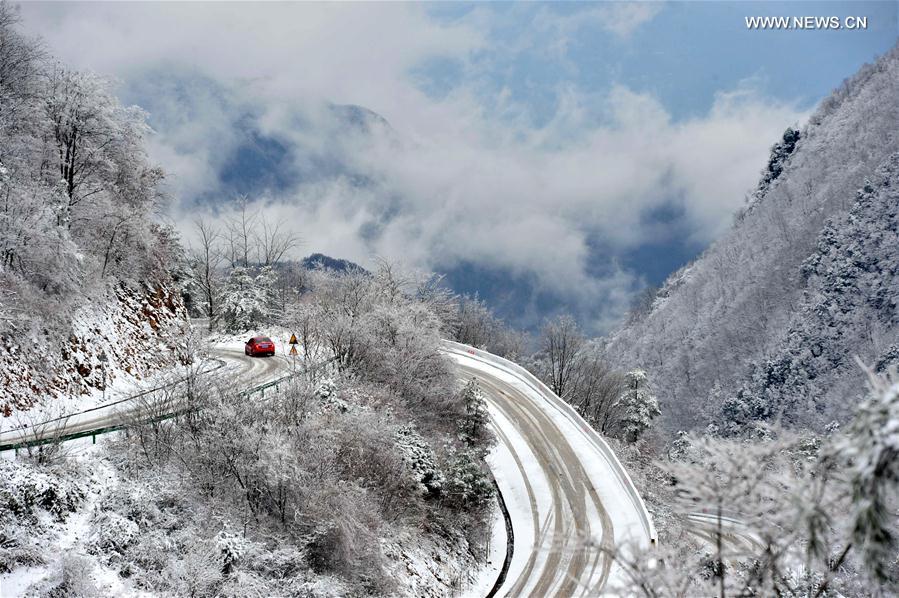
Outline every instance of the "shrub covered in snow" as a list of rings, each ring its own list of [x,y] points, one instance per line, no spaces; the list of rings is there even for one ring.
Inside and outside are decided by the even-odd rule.
[[[445,493],[450,502],[457,504],[460,509],[476,511],[484,508],[494,496],[494,487],[490,476],[481,458],[469,450],[464,450],[452,455],[447,474]]]
[[[114,512],[100,512],[95,518],[92,525],[92,532],[88,541],[89,551],[99,554],[114,552],[121,553],[139,535],[139,527],[136,523]]]
[[[31,464],[23,460],[12,461],[0,460],[0,520],[7,520],[11,518],[35,519],[40,511],[45,511],[61,522],[85,499],[85,489],[83,483],[78,480],[77,474],[66,469],[61,465],[46,467]]]
[[[413,426],[408,425],[400,428],[395,435],[396,445],[418,488],[419,493],[425,497],[435,497],[440,495],[443,488],[444,478],[436,463],[433,450]]]

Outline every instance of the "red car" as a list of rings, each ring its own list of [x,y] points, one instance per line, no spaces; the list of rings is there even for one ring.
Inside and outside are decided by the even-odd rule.
[[[269,337],[258,336],[250,339],[245,346],[245,354],[249,356],[273,356],[275,353],[275,346]]]

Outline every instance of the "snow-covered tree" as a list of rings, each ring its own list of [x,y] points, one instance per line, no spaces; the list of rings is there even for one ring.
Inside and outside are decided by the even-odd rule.
[[[899,582],[896,578],[896,557],[899,540],[897,532],[896,510],[899,505],[899,381],[894,375],[885,377],[869,374],[871,395],[860,407],[855,418],[844,436],[835,435],[836,441],[830,457],[847,464],[852,507],[849,513],[851,535],[846,546],[855,546],[867,570],[878,580]]]
[[[699,543],[681,541],[636,558],[618,555],[626,571],[632,576],[631,592],[636,595],[772,595],[801,597],[894,595],[899,587],[899,568],[895,559],[899,529],[895,514],[899,504],[899,435],[899,384],[893,375],[871,375],[869,395],[844,433],[834,430],[826,437],[771,427],[754,439],[679,436],[677,460],[663,463],[674,485],[673,508],[685,517],[682,525]],[[662,558],[665,567],[647,565]]]
[[[657,401],[651,390],[645,371],[637,369],[628,372],[625,376],[624,389],[618,400],[618,404],[621,411],[621,430],[625,438],[632,442],[637,440],[645,431],[651,427],[653,419],[661,414]]]
[[[276,276],[270,267],[261,268],[258,274],[254,276],[249,269],[241,267],[234,267],[230,273],[226,283],[222,298],[219,317],[226,329],[237,332],[251,330],[269,321],[272,317],[273,289]]]
[[[584,344],[585,339],[574,319],[568,315],[562,315],[546,322],[541,330],[540,345],[548,367],[545,375],[553,392],[563,399],[567,399],[578,352]]]
[[[406,425],[397,430],[395,437],[395,443],[419,489],[419,493],[424,497],[438,497],[443,490],[445,479],[435,460],[434,452],[414,426]]]
[[[223,284],[221,266],[223,261],[222,234],[214,225],[202,219],[195,221],[194,228],[197,239],[196,246],[190,248],[188,257],[190,266],[189,281],[197,296],[195,302],[199,305],[202,314],[209,318],[210,328],[218,318]]]
[[[730,411],[820,429],[834,418],[846,422],[855,403],[850,398],[863,380],[851,357],[858,354],[866,363],[876,364],[898,338],[895,299],[897,295],[897,178],[893,155],[899,150],[899,104],[891,100],[899,95],[899,48],[894,48],[870,65],[865,66],[823,102],[800,131],[788,130],[776,143],[755,194],[732,226],[696,260],[669,276],[647,314],[630,322],[610,336],[607,354],[615,365],[641,364],[655,383],[666,433],[702,429],[710,423],[720,424],[721,402],[738,397],[744,405],[733,404]],[[717,382],[723,392],[711,396]]]
[[[577,354],[573,367],[571,389],[567,400],[573,405],[587,422],[602,434],[612,434],[620,427],[622,412],[622,405],[619,400],[623,383],[623,375],[611,366],[600,347],[594,342],[588,342]]]
[[[451,460],[446,477],[445,492],[449,500],[467,509],[480,509],[485,507],[494,494],[494,486],[482,460],[478,455],[466,450],[456,453]]]
[[[486,401],[476,378],[472,378],[463,388],[460,394],[465,410],[464,415],[460,422],[460,437],[467,446],[484,446],[489,435],[488,427],[489,419],[489,414]]]

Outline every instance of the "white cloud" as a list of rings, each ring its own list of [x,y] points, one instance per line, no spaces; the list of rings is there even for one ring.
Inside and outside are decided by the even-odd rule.
[[[76,66],[113,73],[127,80],[143,68],[168,64],[188,65],[221,87],[212,92],[194,88],[176,106],[161,109],[176,113],[186,104],[194,110],[153,141],[153,155],[171,172],[178,189],[191,194],[208,186],[234,140],[228,129],[238,110],[253,109],[261,126],[310,151],[339,153],[355,172],[367,174],[375,185],[364,189],[340,179],[311,182],[257,205],[272,217],[288,223],[306,239],[305,248],[369,264],[375,254],[423,267],[446,268],[465,261],[535,276],[539,284],[566,297],[605,326],[620,313],[637,282],[635,275],[612,265],[600,279],[589,272],[592,238],[600,238],[613,254],[655,239],[659,226],[645,222],[646,212],[678,201],[699,242],[707,242],[722,231],[757,178],[770,146],[786,126],[806,118],[795,106],[768,99],[746,87],[718,95],[708,114],[677,122],[654,96],[617,86],[603,95],[585,94],[573,86],[561,89],[554,118],[538,128],[506,89],[489,98],[473,86],[461,85],[437,101],[416,88],[409,71],[428,58],[450,59],[475,69],[469,58],[487,43],[483,12],[455,22],[436,22],[419,5],[399,4],[100,4],[80,5],[25,5],[26,24],[37,23],[55,54]],[[387,117],[396,132],[371,139],[336,134],[321,109],[328,102],[361,104]],[[655,15],[656,4],[596,6],[587,16],[623,38]],[[160,87],[163,103],[173,93]]]
[[[627,40],[636,30],[659,14],[664,6],[662,2],[604,2],[591,5],[586,3],[581,9],[569,13],[561,14],[547,8],[540,10],[533,22],[542,32],[551,33],[548,37],[551,41],[547,50],[558,58],[563,59],[567,53],[573,37],[587,29],[601,30],[612,34],[619,40]]]
[[[612,3],[603,7],[600,21],[604,29],[622,38],[627,38],[638,28],[643,24],[653,19],[660,11],[663,5],[659,2],[622,2]]]

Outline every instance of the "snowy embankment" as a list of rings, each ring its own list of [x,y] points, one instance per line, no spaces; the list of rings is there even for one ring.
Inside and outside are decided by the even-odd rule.
[[[551,431],[569,444],[580,462],[578,468],[547,466],[536,453],[533,436],[491,404],[492,421],[500,441],[490,456],[490,464],[506,502],[513,523],[514,553],[504,589],[518,583],[517,590],[526,593],[528,588],[534,589],[543,568],[555,558],[553,544],[558,538],[550,536],[544,526],[555,517],[568,518],[572,534],[578,528],[588,528],[591,537],[580,539],[582,550],[595,550],[607,533],[612,532],[612,546],[625,552],[630,547],[646,548],[656,543],[656,532],[648,512],[629,476],[609,446],[572,408],[557,397],[529,372],[509,361],[458,343],[444,342],[444,349],[449,357],[466,370],[474,371],[486,382],[495,381],[516,392],[511,401],[527,401],[540,410],[557,430]],[[580,513],[573,512],[567,504],[560,505],[561,499],[557,490],[560,476],[571,475],[574,470],[589,480],[567,480],[585,484],[598,495],[600,508],[586,508]],[[617,567],[613,564],[606,580],[602,579],[601,567],[589,568],[577,582],[590,589],[605,581],[605,590],[614,593]],[[603,521],[611,524],[612,530],[604,530]],[[581,518],[587,518],[589,525],[585,525]]]
[[[268,383],[289,373],[292,364],[284,355],[289,337],[271,336],[276,344],[276,356],[269,358],[250,358],[243,356],[244,341],[242,336],[215,337],[209,348],[210,356],[195,365],[174,367],[167,371],[158,373],[147,380],[139,382],[129,378],[120,378],[104,392],[97,391],[68,400],[51,399],[39,403],[32,409],[9,418],[0,419],[0,447],[8,447],[19,442],[87,433],[121,425],[140,410],[150,408],[161,413],[177,410],[177,406],[171,397],[164,397],[160,400],[171,402],[169,409],[162,403],[155,402],[154,391],[175,386],[192,372],[215,372],[220,377],[234,377],[236,385],[248,387]],[[303,362],[298,356],[295,366],[300,367]]]
[[[89,408],[107,398],[113,387],[120,389],[144,385],[159,372],[185,362],[184,345],[187,332],[187,315],[179,296],[174,290],[165,286],[130,288],[122,285],[97,296],[84,299],[84,304],[73,313],[70,326],[25,337],[5,338],[0,343],[0,386],[4,391],[0,396],[0,412],[8,417],[27,410],[34,412],[54,403],[56,399],[66,403],[65,412]]]

